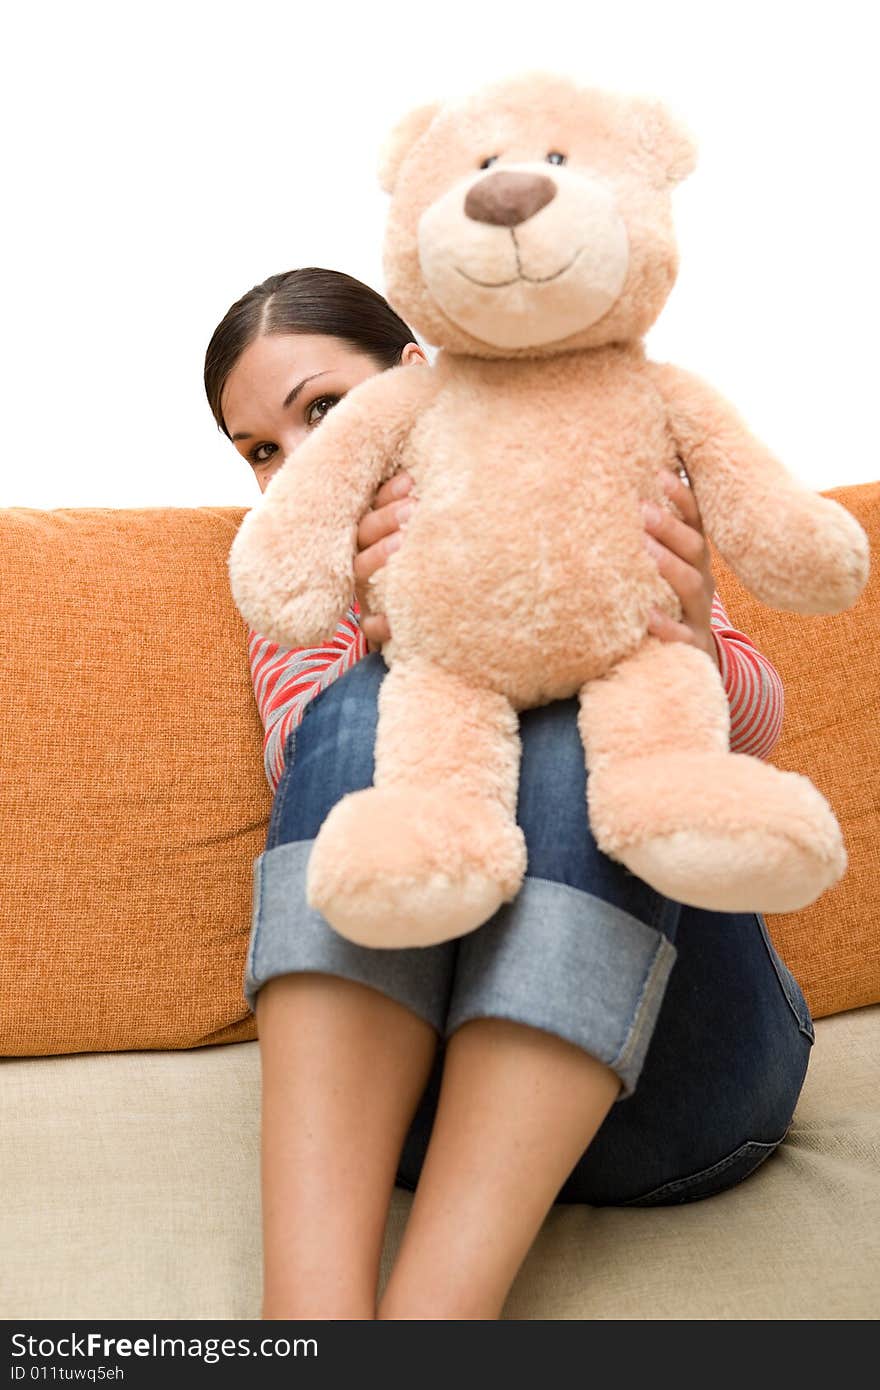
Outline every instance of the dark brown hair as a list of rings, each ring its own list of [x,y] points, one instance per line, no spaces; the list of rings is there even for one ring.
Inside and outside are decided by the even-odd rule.
[[[220,406],[220,397],[227,378],[244,350],[262,334],[299,333],[334,336],[373,358],[382,370],[398,364],[406,344],[416,341],[415,335],[378,292],[345,273],[314,267],[307,267],[274,275],[252,288],[231,306],[213,334],[205,356],[204,381],[208,401],[218,427],[229,437]]]

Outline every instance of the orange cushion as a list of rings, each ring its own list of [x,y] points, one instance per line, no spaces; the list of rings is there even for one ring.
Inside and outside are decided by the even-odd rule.
[[[0,729],[3,847],[0,874],[0,1054],[27,1055],[129,1049],[181,1048],[252,1039],[257,1029],[240,990],[250,921],[253,859],[262,851],[272,799],[262,766],[262,730],[248,671],[246,625],[232,602],[225,560],[245,509],[8,509],[0,514],[0,676],[4,711]]]
[[[844,878],[809,907],[796,913],[767,915],[766,921],[778,950],[799,981],[815,1018],[880,1001],[880,564],[880,482],[829,490],[824,494],[843,504],[860,522],[871,541],[872,565],[868,586],[856,606],[841,615],[805,617],[769,610],[746,592],[716,553],[712,562],[718,590],[731,619],[774,662],[785,687],[785,714],[782,734],[770,759],[778,767],[808,775],[829,801],[841,825],[850,862]]]

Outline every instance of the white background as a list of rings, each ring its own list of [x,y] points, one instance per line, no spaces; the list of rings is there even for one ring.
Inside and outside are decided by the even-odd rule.
[[[880,478],[876,424],[878,289],[877,138],[880,126],[872,4],[626,2],[409,0],[213,3],[102,4],[79,2],[20,5],[5,25],[2,107],[4,143],[3,380],[0,504],[37,507],[253,505],[259,495],[249,470],[215,426],[203,394],[202,367],[207,339],[233,300],[270,274],[308,263],[343,269],[381,289],[381,244],[386,202],[375,181],[376,156],[391,125],[411,107],[530,67],[559,68],[594,84],[663,97],[688,124],[701,145],[698,169],[674,194],[683,265],[678,284],[647,344],[653,356],[676,361],[713,381],[800,480],[817,489]]]

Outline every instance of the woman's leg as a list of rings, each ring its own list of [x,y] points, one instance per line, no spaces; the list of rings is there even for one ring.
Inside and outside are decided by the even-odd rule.
[[[380,1319],[497,1319],[511,1284],[560,1187],[601,1124],[620,1090],[619,1076],[578,1047],[552,1034],[498,1018],[479,1018],[461,1025],[448,1044],[435,1124],[402,1244],[379,1306]]]
[[[603,1127],[562,1188],[558,1200],[599,1205],[669,1205],[696,1200],[732,1188],[772,1156],[789,1128],[806,1074],[814,1031],[803,993],[773,948],[764,920],[755,914],[722,914],[682,907],[676,940],[677,958],[635,1094],[611,1111]]]
[[[262,1082],[261,1162],[263,1241],[263,1319],[317,1318],[373,1319],[383,1238],[401,1145],[429,1071],[437,1040],[436,1031],[411,1011],[373,989],[347,979],[318,974],[286,974],[270,980],[257,995]]]
[[[657,898],[645,885],[579,839],[578,817],[586,780],[577,794],[571,769],[582,767],[572,701],[522,715],[523,767],[518,815],[529,845],[529,874],[518,902],[460,943],[445,1053],[441,1047],[402,1155],[399,1182],[417,1190],[412,1222],[380,1309],[380,1317],[428,1314],[421,1292],[430,1268],[435,1308],[476,1309],[497,1309],[546,1209],[555,1200],[595,1203],[679,1202],[721,1190],[744,1178],[776,1145],[787,1127],[803,1080],[812,1032],[803,996],[771,948],[760,918],[701,912]],[[667,990],[664,972],[652,979],[650,952],[643,957],[643,993],[633,1008],[622,988],[643,941],[633,920],[676,942],[678,956]],[[617,922],[623,943],[603,937],[618,965],[617,977],[590,945],[593,934]],[[627,1084],[615,1105],[601,1084],[614,1067]],[[448,1216],[454,1192],[468,1224]],[[575,1162],[562,1184],[556,1179],[573,1155]],[[590,1047],[611,1066],[591,1061]],[[502,1247],[488,1243],[500,1231]],[[583,935],[568,929],[579,920]]]
[[[380,1308],[379,1317],[497,1317],[513,1278],[559,1190],[621,1093],[635,1087],[675,954],[673,939],[680,910],[599,851],[589,831],[586,810],[586,775],[574,700],[527,712],[521,717],[522,757],[517,816],[528,843],[528,875],[519,895],[480,929],[459,941],[439,1099],[407,1231]]]
[[[641,1072],[630,1073],[630,1095],[625,1090],[555,1199],[594,1205],[645,1204],[688,1201],[733,1187],[776,1149],[790,1122],[806,1072],[813,1029],[803,995],[772,947],[763,918],[749,913],[713,913],[657,899],[653,922],[676,942],[677,958],[653,1025]],[[594,889],[596,917],[611,903],[651,922],[651,891],[606,857],[573,856],[581,796],[569,786],[571,768],[583,766],[573,729],[575,702],[563,702],[521,715],[523,759],[519,815],[531,857],[517,917],[508,910],[461,942],[450,1022],[480,1016],[481,992],[491,986],[484,1013],[541,1024],[528,988],[531,972],[546,995],[583,994],[585,1019],[613,997],[614,979],[604,979],[597,996],[590,978],[600,967],[570,945],[554,992],[552,981],[553,952],[535,945],[529,962],[519,963],[513,948],[539,927],[555,892]],[[441,1046],[403,1150],[398,1180],[412,1191],[422,1169],[441,1090],[443,1050]],[[571,897],[570,904],[579,913],[583,902]],[[545,883],[532,886],[532,873]],[[565,1025],[576,1026],[576,1012]]]
[[[366,1318],[374,1316],[382,1237],[401,1144],[427,1076],[445,1016],[454,951],[444,945],[419,951],[368,951],[340,938],[305,902],[305,873],[312,841],[329,809],[346,793],[371,784],[377,696],[385,668],[378,655],[358,663],[308,707],[300,727],[287,741],[285,770],[277,790],[264,851],[255,865],[253,925],[245,975],[245,995],[257,1015],[262,1074],[262,1179],[264,1266],[264,1318]]]

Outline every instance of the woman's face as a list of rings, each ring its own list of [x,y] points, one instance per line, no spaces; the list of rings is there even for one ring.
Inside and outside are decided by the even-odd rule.
[[[224,422],[236,448],[250,466],[262,493],[288,456],[305,440],[333,406],[357,385],[383,369],[372,357],[335,337],[293,333],[261,335],[244,350],[226,380],[220,398]],[[414,341],[404,349],[401,361],[428,360]]]

